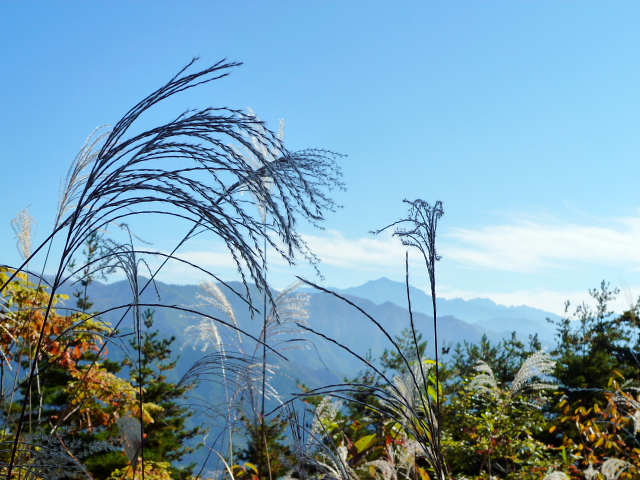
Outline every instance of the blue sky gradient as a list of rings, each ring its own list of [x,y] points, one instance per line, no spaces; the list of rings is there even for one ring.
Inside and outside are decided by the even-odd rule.
[[[402,280],[404,250],[387,236],[373,237],[367,233],[404,215],[403,199],[443,200],[445,210],[438,241],[443,258],[437,269],[442,296],[487,297],[510,306],[524,304],[561,313],[564,300],[578,301],[604,278],[616,286],[626,281],[633,295],[640,295],[640,216],[637,186],[640,170],[640,31],[638,2],[434,2],[284,1],[148,2],[86,2],[3,2],[0,6],[0,163],[4,174],[0,237],[4,263],[18,263],[10,221],[26,205],[38,222],[37,240],[43,240],[53,224],[59,184],[73,158],[95,126],[114,123],[135,103],[164,83],[196,55],[202,68],[223,58],[244,63],[227,78],[176,97],[145,117],[146,127],[168,120],[188,108],[218,107],[251,108],[275,130],[281,117],[286,120],[286,145],[293,150],[317,146],[348,155],[342,162],[347,192],[335,195],[344,208],[328,218],[325,232],[302,227],[323,261],[324,284],[344,288],[383,276]],[[225,277],[233,275],[223,250],[215,241],[197,241],[184,250],[185,257],[203,263]],[[138,233],[164,252],[178,239],[150,222]],[[292,270],[274,260],[272,278],[277,287],[287,285],[296,273],[311,275],[310,269]],[[173,265],[162,278],[173,283],[197,283],[197,275]],[[429,283],[416,258],[411,270],[415,286],[425,288]]]

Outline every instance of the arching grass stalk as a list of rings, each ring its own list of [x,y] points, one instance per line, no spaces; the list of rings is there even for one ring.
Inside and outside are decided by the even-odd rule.
[[[328,395],[347,402],[359,403],[371,410],[386,416],[401,425],[405,431],[417,441],[428,463],[434,471],[438,480],[448,479],[448,469],[437,440],[438,425],[437,417],[425,392],[429,381],[427,373],[423,366],[423,359],[419,359],[416,366],[409,360],[394,338],[387,332],[380,322],[347,298],[313,283],[305,280],[307,284],[321,291],[329,294],[348,304],[371,321],[387,339],[395,350],[407,371],[407,375],[398,382],[391,378],[370,360],[354,351],[339,341],[329,337],[303,324],[299,324],[299,327],[331,343],[353,355],[381,379],[381,386],[356,383],[340,383],[310,390],[296,396],[298,398],[312,397],[318,395]],[[352,395],[358,392],[360,388],[366,388],[372,396],[381,401],[385,411],[374,405],[360,403]]]
[[[54,239],[61,239],[62,246],[41,328],[34,342],[19,415],[11,430],[14,437],[12,451],[5,471],[8,479],[12,476],[33,387],[36,383],[40,366],[47,361],[44,340],[56,293],[68,279],[65,274],[75,255],[91,236],[110,225],[128,223],[140,216],[158,215],[187,221],[193,226],[180,245],[200,231],[210,232],[225,243],[245,286],[245,292],[250,302],[249,281],[271,295],[266,282],[264,242],[286,261],[293,264],[299,255],[313,263],[316,259],[296,229],[300,217],[317,226],[335,206],[327,191],[342,187],[334,153],[322,150],[288,151],[273,132],[267,129],[255,116],[227,108],[210,108],[186,111],[168,123],[147,130],[134,132],[139,117],[160,102],[176,94],[227,76],[231,68],[241,64],[222,61],[201,71],[189,74],[190,63],[165,85],[148,96],[126,113],[111,130],[87,142],[73,164],[62,192],[54,229],[9,276],[0,289],[0,294],[32,260],[50,247]],[[271,219],[269,225],[262,222],[248,207],[255,203],[239,196],[246,191],[251,192]],[[230,143],[250,150],[258,163],[251,164]],[[279,151],[277,158],[265,157],[261,147]],[[135,301],[126,305],[126,310],[144,305]],[[270,178],[269,189],[263,180]],[[144,288],[136,288],[138,297]]]
[[[409,437],[415,440],[437,480],[446,480],[449,476],[448,466],[442,454],[441,441],[441,403],[437,327],[435,262],[441,258],[437,255],[435,242],[438,221],[443,214],[442,203],[437,201],[433,207],[423,200],[404,201],[410,205],[408,216],[373,233],[379,233],[397,225],[393,235],[399,237],[404,245],[415,247],[421,252],[428,270],[431,288],[436,352],[434,402],[430,400],[429,375],[425,362],[420,356],[420,349],[412,311],[409,284],[408,253],[405,259],[407,292],[410,325],[417,362],[411,362],[399,345],[378,321],[348,299],[308,281],[306,283],[343,301],[367,317],[391,343],[406,371],[405,375],[391,379],[368,358],[358,354],[339,341],[331,338],[304,325],[300,327],[338,346],[357,358],[381,380],[379,385],[356,383],[335,384],[305,392],[297,397],[328,395],[349,402],[355,402],[398,423]],[[362,388],[366,388],[370,395],[381,402],[379,406],[353,399]],[[346,470],[340,473],[346,480],[352,476],[352,472]],[[317,465],[321,471],[324,466]],[[407,229],[401,226],[408,224]]]
[[[441,452],[441,436],[442,424],[440,387],[437,316],[435,263],[442,258],[437,254],[436,245],[437,223],[444,213],[442,202],[437,200],[432,207],[427,201],[419,199],[412,201],[406,199],[402,201],[410,205],[407,217],[392,223],[383,228],[371,233],[378,234],[390,228],[398,226],[393,232],[393,236],[399,237],[403,245],[413,247],[419,250],[424,260],[429,276],[432,303],[435,356],[436,382],[436,408],[437,422],[436,449]],[[415,330],[412,325],[415,347],[418,348]],[[408,276],[408,261],[407,263],[407,278]],[[409,290],[409,285],[407,281],[407,290]],[[401,225],[409,225],[405,228]],[[410,309],[410,298],[408,294]]]
[[[224,415],[229,419],[228,424],[234,423],[237,415],[245,416],[251,423],[251,441],[257,454],[261,455],[260,450],[265,440],[265,433],[261,428],[267,417],[264,413],[263,399],[281,402],[280,396],[271,383],[277,367],[269,363],[263,352],[266,346],[267,354],[294,348],[300,348],[300,342],[296,339],[292,341],[291,337],[301,332],[295,322],[304,322],[309,315],[308,310],[309,296],[304,293],[294,292],[300,285],[299,281],[282,290],[275,298],[260,332],[259,342],[252,345],[247,344],[248,337],[244,338],[232,331],[227,331],[208,319],[203,319],[200,324],[188,327],[185,332],[189,338],[188,344],[202,347],[203,352],[211,349],[216,351],[220,357],[219,371],[223,374],[221,383],[225,386],[225,394],[229,400]],[[219,310],[235,325],[236,314],[222,290],[212,283],[203,284],[204,293],[199,295],[202,300]],[[247,368],[241,372],[233,372],[235,379],[226,374],[225,359],[232,352],[246,359]],[[268,462],[263,473],[267,476],[269,465],[273,463],[274,457],[272,452],[266,451],[262,459],[269,455]],[[203,405],[205,411],[213,406]],[[231,455],[226,461],[233,464]],[[232,432],[228,431],[230,442]]]

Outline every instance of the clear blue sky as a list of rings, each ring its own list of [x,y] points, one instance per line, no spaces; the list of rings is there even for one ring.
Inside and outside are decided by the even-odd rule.
[[[37,241],[52,227],[60,179],[88,135],[96,126],[115,123],[131,106],[165,82],[196,55],[202,68],[223,58],[244,63],[228,78],[181,96],[156,111],[158,124],[191,107],[224,106],[253,110],[276,130],[280,117],[286,119],[286,143],[290,149],[326,148],[348,155],[342,162],[347,192],[336,196],[344,208],[328,218],[325,231],[304,230],[322,260],[326,286],[348,287],[383,276],[403,279],[403,249],[386,237],[375,238],[367,233],[404,215],[403,198],[445,202],[438,243],[444,260],[437,267],[442,296],[487,297],[504,304],[526,304],[561,313],[564,299],[577,300],[604,278],[617,286],[623,279],[636,297],[640,292],[640,198],[637,191],[640,168],[640,5],[636,2],[460,2],[284,1],[120,2],[0,2],[0,163],[3,172],[0,241],[4,263],[18,263],[10,221],[26,205],[38,222]],[[196,243],[185,249],[185,255],[225,275],[231,275],[219,245]],[[143,235],[160,250],[170,249],[173,233],[148,224]],[[162,279],[176,283],[197,283],[198,275],[172,266]],[[289,270],[275,262],[272,277],[277,287],[287,284],[298,270]],[[427,287],[427,278],[417,264],[412,269],[415,286]]]

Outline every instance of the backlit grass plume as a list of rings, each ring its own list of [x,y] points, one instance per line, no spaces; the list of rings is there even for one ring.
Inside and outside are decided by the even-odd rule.
[[[555,363],[550,354],[543,350],[540,350],[528,357],[524,362],[518,371],[514,379],[508,392],[508,397],[512,398],[526,390],[534,390],[551,389],[558,388],[555,384],[532,380],[553,374],[555,367]],[[486,362],[480,361],[475,369],[478,373],[469,383],[469,389],[480,392],[491,393],[498,392],[499,388],[492,369]]]
[[[18,241],[18,250],[23,259],[27,259],[31,255],[32,249],[33,238],[36,226],[36,222],[29,212],[27,208],[23,208],[10,223],[15,233]]]
[[[32,249],[27,242],[21,242],[24,263],[13,269],[0,289],[1,294],[37,255],[47,256],[43,264],[54,262],[55,277],[51,283],[50,300],[43,312],[44,319],[30,351],[30,362],[23,384],[24,390],[22,404],[12,426],[13,448],[6,469],[7,478],[12,475],[33,388],[47,358],[43,353],[44,340],[56,293],[69,278],[65,272],[73,269],[74,258],[91,236],[114,225],[131,224],[135,229],[135,220],[140,216],[177,219],[186,223],[184,235],[170,254],[137,250],[134,246],[106,251],[94,264],[115,264],[126,255],[156,255],[161,261],[161,267],[169,260],[181,261],[175,254],[176,250],[195,235],[206,231],[223,242],[235,264],[245,287],[245,294],[250,300],[249,283],[253,283],[272,300],[266,281],[266,248],[271,249],[288,263],[295,263],[299,257],[316,262],[297,228],[300,219],[319,226],[326,212],[336,208],[329,191],[343,188],[334,153],[324,150],[288,151],[280,139],[252,114],[224,107],[185,111],[168,122],[148,129],[140,128],[139,118],[156,105],[177,94],[227,76],[238,63],[221,61],[208,68],[191,73],[192,61],[166,84],[149,95],[131,109],[108,131],[95,132],[87,141],[74,161],[62,186],[54,229],[44,241]],[[129,278],[134,284],[133,301],[124,305],[124,311],[160,306],[140,303],[140,297],[150,283],[138,285],[138,278]],[[24,238],[26,217],[18,227]],[[256,201],[265,214],[255,215]],[[251,162],[240,150],[251,152]],[[54,239],[59,249],[50,250]],[[216,278],[215,274],[199,268],[204,273]],[[54,260],[51,251],[60,251]],[[73,326],[65,334],[73,334]]]

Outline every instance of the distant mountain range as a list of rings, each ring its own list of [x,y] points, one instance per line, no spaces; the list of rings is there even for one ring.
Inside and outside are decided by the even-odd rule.
[[[472,324],[486,331],[491,339],[491,333],[509,337],[514,330],[520,338],[526,340],[529,335],[538,334],[541,341],[550,345],[554,340],[555,328],[549,323],[548,319],[555,322],[561,319],[559,315],[539,309],[526,306],[506,306],[497,304],[489,299],[483,298],[478,298],[467,301],[459,298],[452,299],[436,298],[437,313],[439,317],[451,316]],[[388,302],[404,307],[408,306],[406,284],[392,281],[384,277],[377,280],[370,281],[360,286],[335,291],[342,294],[351,295],[367,299],[377,304]],[[410,287],[411,302],[413,311],[430,314],[432,310],[432,297],[419,288]]]
[[[527,306],[511,307],[496,304],[488,299],[461,300],[437,298],[439,343],[444,345],[468,342],[476,344],[484,334],[493,342],[509,337],[514,330],[520,339],[526,341],[529,335],[538,334],[541,341],[548,345],[553,343],[554,328],[545,319],[559,320],[557,315]],[[308,326],[315,331],[340,342],[361,356],[370,352],[374,359],[391,345],[383,332],[364,314],[336,296],[320,291],[304,289],[310,296]],[[357,287],[334,291],[360,308],[378,322],[391,337],[398,335],[410,325],[405,284],[382,278]],[[319,375],[318,382],[354,374],[362,367],[359,361],[346,350],[309,332],[306,336],[310,348],[305,350],[288,350],[285,355],[295,364],[299,373],[309,369],[305,374],[311,385],[316,384],[315,377]],[[202,306],[203,300],[197,297],[201,287],[194,285],[171,285],[156,281],[155,288],[150,288],[140,297],[143,303],[170,305],[201,310],[207,314],[221,318],[221,312],[210,306]],[[185,333],[188,326],[197,324],[200,320],[187,312],[159,307],[155,309],[155,325],[165,336],[176,336],[176,345],[183,346],[187,340]],[[131,294],[126,280],[107,284],[94,281],[88,293],[96,311],[103,311],[129,301]],[[428,354],[434,355],[431,297],[422,290],[410,287],[414,324],[428,342]],[[239,327],[258,337],[262,323],[258,318],[252,319],[246,304],[226,287],[222,286],[238,318]],[[102,315],[103,319],[115,326],[120,319],[121,310]],[[195,361],[197,356],[193,348],[187,347],[180,351],[185,360]],[[121,323],[121,332],[131,331],[131,320],[129,316]],[[239,292],[243,291],[242,284],[230,281],[229,286]],[[253,286],[251,292],[254,299],[263,298]],[[186,366],[178,369],[181,374]]]
[[[499,305],[486,298],[478,298],[467,301],[459,298],[449,300],[442,298],[436,298],[437,311],[439,315],[451,315],[470,323],[495,318],[527,319],[531,321],[545,323],[547,318],[554,320],[561,319],[558,315],[539,309],[526,306],[510,307]],[[406,284],[399,282],[394,282],[384,277],[377,280],[370,281],[360,286],[335,291],[339,293],[361,297],[378,304],[388,301],[400,306],[407,306]],[[415,311],[426,312],[432,312],[432,297],[419,288],[410,287],[412,307]]]
[[[307,347],[280,351],[287,361],[270,354],[271,361],[279,371],[271,383],[285,399],[300,391],[298,385],[303,384],[311,388],[340,383],[346,378],[353,378],[366,366],[352,353],[376,360],[391,344],[388,338],[396,336],[410,325],[405,284],[382,278],[357,287],[334,291],[339,296],[315,290],[303,289],[309,296],[309,317],[305,323],[318,334],[309,332],[279,335],[280,345]],[[519,338],[526,341],[529,335],[537,333],[544,344],[553,343],[553,330],[545,318],[558,319],[557,315],[530,307],[505,307],[486,299],[462,300],[437,298],[439,346],[465,342],[478,343],[484,334],[495,344],[516,330]],[[156,281],[155,288],[150,288],[142,294],[140,302],[155,305],[154,326],[166,337],[176,336],[174,352],[180,359],[174,371],[165,372],[170,380],[178,381],[194,363],[211,351],[202,351],[203,344],[188,344],[187,327],[199,324],[203,320],[188,312],[159,306],[175,306],[199,311],[220,319],[229,320],[222,313],[199,297],[200,287],[196,285],[171,285]],[[129,303],[132,297],[128,282],[120,281],[108,284],[94,282],[88,292],[94,311],[106,311],[115,306]],[[410,287],[414,324],[428,342],[427,355],[434,356],[433,327],[431,297],[421,290]],[[219,286],[227,297],[236,315],[239,328],[256,337],[261,334],[262,314],[252,317],[246,303],[225,286]],[[101,315],[102,319],[118,327],[122,337],[121,348],[110,346],[109,357],[120,361],[130,348],[127,335],[134,330],[130,313],[122,318],[123,310],[115,310]],[[203,382],[194,393],[196,398],[225,402],[220,383]],[[220,327],[220,333],[226,343],[232,343],[238,337],[234,331]],[[243,285],[230,281],[229,286],[239,292],[244,292]],[[187,460],[201,462],[202,449]],[[250,290],[253,299],[263,298],[253,285]],[[256,342],[247,341],[247,348],[252,351]],[[74,287],[60,292],[71,295]],[[73,297],[66,302],[72,304]]]

